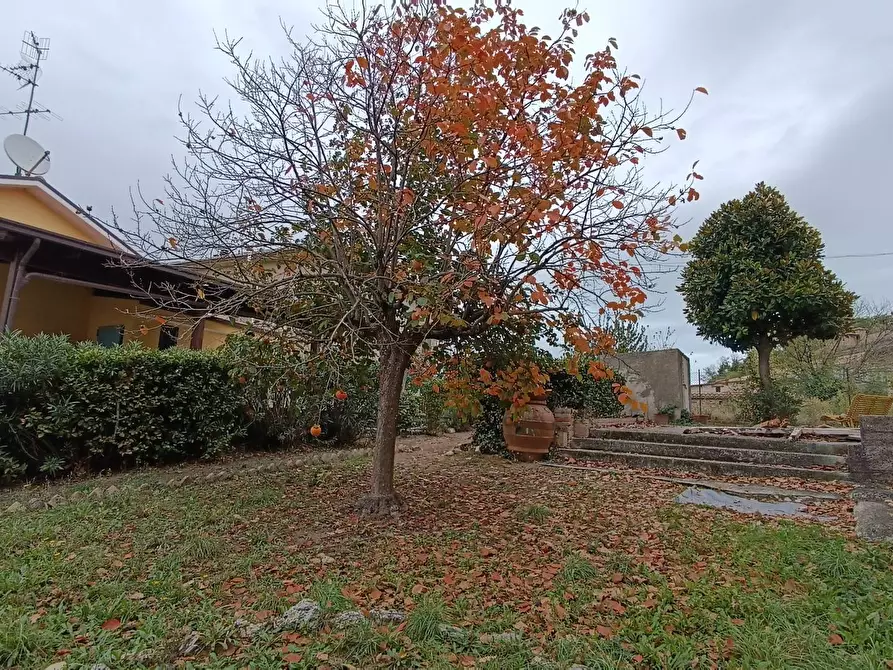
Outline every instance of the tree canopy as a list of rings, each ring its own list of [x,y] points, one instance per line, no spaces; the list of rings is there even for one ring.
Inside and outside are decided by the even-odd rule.
[[[538,323],[559,334],[581,355],[610,348],[612,341],[583,307],[597,301],[597,312],[633,321],[646,299],[647,278],[641,262],[656,259],[682,242],[673,232],[672,208],[697,198],[693,170],[680,187],[651,183],[641,173],[646,158],[687,135],[674,114],[650,113],[640,98],[639,78],[618,68],[615,42],[580,58],[573,43],[590,16],[573,8],[563,11],[552,35],[522,23],[522,12],[503,0],[476,1],[467,11],[438,0],[398,0],[379,4],[328,2],[322,23],[306,42],[291,41],[292,54],[281,63],[257,60],[232,39],[218,45],[235,69],[230,85],[241,103],[235,108],[202,97],[198,119],[183,113],[185,157],[168,183],[166,198],[146,198],[138,231],[120,231],[155,260],[183,262],[210,281],[195,290],[210,312],[232,313],[245,304],[263,316],[273,331],[309,343],[320,355],[339,359],[372,349],[382,361],[372,498],[383,509],[393,501],[394,417],[405,370],[415,356],[418,372],[430,369],[423,357],[441,342],[466,342],[500,323]],[[490,394],[504,394],[520,405],[549,378],[537,370],[502,375],[483,369],[474,375]],[[241,289],[225,301],[212,291],[219,282]],[[606,374],[593,363],[591,374]]]
[[[823,263],[824,247],[820,233],[793,210],[778,190],[760,182],[744,199],[727,201],[706,219],[689,245],[691,260],[682,271],[682,281],[678,289],[685,299],[685,314],[700,336],[738,352],[756,348],[760,357],[760,374],[764,388],[771,384],[768,365],[771,350],[799,336],[821,339],[834,338],[851,322],[855,297]]]

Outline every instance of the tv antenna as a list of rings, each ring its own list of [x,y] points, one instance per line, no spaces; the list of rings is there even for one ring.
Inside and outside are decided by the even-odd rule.
[[[49,52],[50,42],[49,38],[38,38],[33,31],[26,31],[23,37],[20,52],[21,60],[19,64],[11,66],[0,65],[0,69],[13,77],[20,84],[19,89],[29,89],[28,102],[19,104],[15,109],[5,108],[0,108],[0,116],[8,116],[13,117],[24,116],[24,126],[22,135],[27,136],[32,116],[43,118],[51,117],[61,120],[59,116],[34,100],[36,90],[41,73],[41,63],[47,60]],[[20,175],[23,168],[17,167],[16,175]]]

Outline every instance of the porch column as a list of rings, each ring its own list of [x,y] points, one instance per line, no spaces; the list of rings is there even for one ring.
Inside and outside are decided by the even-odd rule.
[[[201,350],[203,346],[203,339],[205,327],[205,318],[200,318],[196,323],[191,334],[190,345],[190,349],[197,350]]]
[[[40,239],[34,239],[25,253],[18,251],[9,266],[6,285],[4,292],[2,306],[0,306],[0,332],[7,332],[12,328],[20,292],[26,283],[25,278],[27,270],[27,264],[36,252],[40,244]]]

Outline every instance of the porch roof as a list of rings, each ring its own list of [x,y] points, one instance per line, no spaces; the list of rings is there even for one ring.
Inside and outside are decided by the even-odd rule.
[[[16,257],[29,249],[36,239],[40,244],[27,263],[27,273],[46,278],[77,284],[146,302],[153,302],[161,298],[171,302],[173,294],[178,297],[175,309],[196,315],[206,315],[211,306],[208,301],[184,297],[195,295],[197,286],[201,285],[206,294],[226,299],[236,294],[236,288],[219,283],[211,283],[184,269],[149,261],[129,252],[107,248],[0,217],[0,262],[11,263]],[[235,316],[258,319],[258,313],[243,307]]]

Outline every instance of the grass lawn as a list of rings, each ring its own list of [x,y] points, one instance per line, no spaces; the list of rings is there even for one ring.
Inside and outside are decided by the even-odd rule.
[[[0,518],[0,665],[42,669],[62,659],[75,668],[103,662],[113,670],[171,664],[189,668],[374,667],[568,668],[575,663],[591,668],[893,668],[893,551],[853,539],[850,502],[829,503],[841,522],[835,527],[763,520],[672,503],[681,486],[629,477],[542,468],[471,455],[441,456],[439,449],[400,455],[399,486],[409,508],[400,517],[374,521],[353,515],[352,504],[367,482],[368,458],[310,467],[293,473],[257,474],[177,489],[126,490],[112,500],[88,501]],[[404,624],[376,628],[368,625],[309,633],[265,633],[252,640],[240,638],[235,619],[263,623],[308,596],[331,610],[390,608],[408,612]],[[177,652],[182,640],[197,631],[203,648],[184,657]]]

